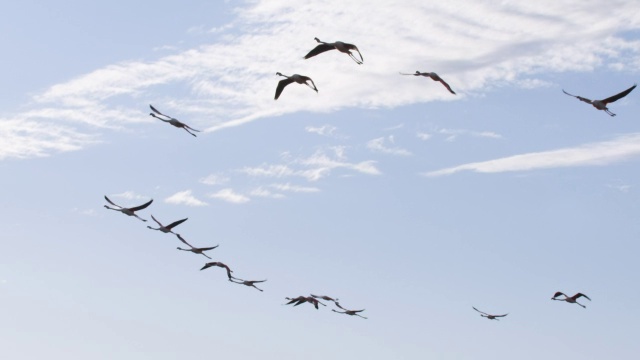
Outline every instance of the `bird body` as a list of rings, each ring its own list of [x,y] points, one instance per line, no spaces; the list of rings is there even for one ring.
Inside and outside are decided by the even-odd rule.
[[[607,104],[614,102],[628,95],[636,86],[635,83],[633,86],[617,94],[602,100],[592,100],[579,96],[573,95],[563,90],[565,94],[576,98],[583,102],[588,103],[595,107],[595,108],[599,110],[603,110],[612,117],[617,115],[613,113],[607,108]]]
[[[498,315],[494,315],[483,312],[479,310],[474,307],[472,307],[474,310],[480,313],[482,317],[485,317],[489,319],[490,320],[500,320],[497,318],[506,316],[509,314]]]
[[[578,293],[570,297],[569,297],[565,294],[559,291],[554,294],[554,296],[550,299],[560,301],[564,301],[568,303],[574,303],[584,308],[586,308],[587,307],[577,302],[577,298],[584,297],[590,301],[592,300],[589,297],[584,294],[580,293]],[[562,295],[563,297],[564,295],[564,299],[559,299],[558,297]]]
[[[358,64],[363,64],[363,58],[359,50],[355,45],[342,42],[338,41],[331,43],[321,42],[317,37],[313,39],[320,43],[320,45],[318,45],[308,53],[308,54],[304,56],[304,60],[310,58],[324,52],[335,49],[343,53],[347,54]],[[361,59],[358,59],[353,55],[352,50],[357,51]]]
[[[136,211],[144,209],[150,205],[153,201],[153,199],[152,199],[146,203],[135,207],[125,208],[118,205],[114,203],[105,195],[104,197],[107,202],[116,207],[117,208],[113,208],[106,205],[104,205],[105,208],[121,212],[122,213],[129,216],[133,216],[137,218],[142,221],[146,222],[147,220],[141,218],[136,215],[135,212]]]
[[[156,218],[151,215],[152,219],[160,226],[158,228],[154,228],[150,226],[147,226],[149,229],[158,230],[165,233],[172,233],[176,235],[179,235],[172,231],[172,228],[182,223],[187,220],[188,220],[188,218],[182,219],[174,222],[166,226],[162,225]],[[181,240],[186,243],[182,238]]]
[[[295,74],[291,76],[286,76],[277,71],[276,75],[285,77],[286,79],[279,81],[276,91],[275,95],[274,100],[277,100],[286,86],[294,82],[300,84],[304,84],[306,85],[318,93],[318,90],[315,84],[311,78],[303,75]],[[312,85],[308,84],[307,81],[310,81]]]
[[[151,105],[149,105],[153,112],[149,115],[157,119],[168,123],[178,128],[182,128],[190,134],[195,137],[197,136],[193,133],[188,130],[200,132],[200,130],[193,129],[184,123],[174,118],[161,113]]]
[[[444,85],[450,93],[456,95],[456,94],[451,88],[448,83],[447,83],[438,75],[434,72],[424,72],[416,71],[414,74],[400,73],[401,75],[405,75],[422,76],[431,78],[434,81],[438,81]]]

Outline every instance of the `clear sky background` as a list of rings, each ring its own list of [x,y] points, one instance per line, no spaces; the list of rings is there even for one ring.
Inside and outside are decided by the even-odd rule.
[[[0,254],[0,359],[175,359],[180,358],[269,359],[575,359],[635,358],[640,351],[637,336],[640,330],[639,290],[640,89],[609,106],[616,118],[563,94],[561,90],[599,100],[631,87],[640,77],[640,1],[401,1],[255,1],[151,2],[22,1],[3,4],[0,44],[4,50],[0,78],[0,176],[3,250]],[[264,280],[264,292],[228,282],[222,268],[199,271],[208,258],[177,250],[177,237],[146,229],[149,224],[103,208],[105,194],[120,205],[133,206],[155,199],[139,216],[168,223],[188,216],[189,220],[174,229],[195,246],[218,246],[209,256],[230,266],[238,278]],[[345,308],[363,309],[367,320],[330,312],[331,307],[282,306],[286,298],[313,293],[337,297]],[[317,45],[313,38],[357,44],[365,59],[362,66],[335,50],[304,61],[302,57]],[[320,92],[292,83],[275,102],[276,72],[311,76]],[[201,131],[197,138],[148,116],[150,104]],[[592,300],[580,299],[588,308],[549,300],[555,291],[586,293]],[[398,75],[417,71],[436,71],[458,94],[450,95],[442,85],[427,78]],[[509,316],[497,322],[481,318],[472,308]]]

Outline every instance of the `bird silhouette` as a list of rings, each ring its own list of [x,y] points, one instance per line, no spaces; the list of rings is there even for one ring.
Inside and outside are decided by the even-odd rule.
[[[444,85],[448,90],[452,94],[456,95],[456,94],[451,88],[448,83],[447,83],[439,76],[434,72],[422,72],[416,71],[416,73],[412,74],[405,73],[401,73],[399,74],[403,75],[422,76],[431,78],[434,81],[438,81]]]
[[[581,293],[578,293],[570,297],[569,297],[565,294],[559,291],[554,294],[554,296],[550,299],[560,301],[564,301],[568,303],[574,303],[584,308],[586,308],[587,307],[577,302],[577,298],[584,297],[590,301],[592,300],[586,295]],[[564,296],[564,299],[557,298],[561,295]]]
[[[277,100],[286,86],[294,82],[300,84],[304,84],[306,85],[318,93],[318,89],[312,79],[306,76],[295,74],[291,76],[284,75],[277,71],[276,75],[285,77],[286,79],[279,81],[276,91],[275,95],[274,100]],[[310,81],[312,85],[308,85],[307,81]]]
[[[342,42],[338,41],[331,43],[323,42],[316,37],[315,39],[319,44],[306,55],[305,54],[304,59],[308,59],[324,52],[335,49],[343,53],[347,54],[358,64],[363,64],[363,58],[359,50],[355,45]],[[352,50],[357,51],[360,57],[360,61],[355,57],[351,51]]]
[[[607,108],[607,104],[614,102],[628,95],[636,86],[635,83],[633,86],[617,94],[602,100],[592,100],[579,96],[573,95],[567,92],[563,89],[562,91],[566,94],[570,96],[574,97],[582,101],[590,104],[594,107],[599,110],[603,110],[612,117],[616,115]]]
[[[201,130],[197,130],[190,127],[184,123],[174,118],[167,115],[163,114],[156,109],[151,105],[149,105],[153,112],[149,114],[159,120],[166,122],[178,128],[182,128],[190,134],[195,137],[197,136],[193,133],[188,130],[199,132]]]
[[[153,201],[153,199],[152,199],[146,203],[135,207],[125,208],[116,204],[113,202],[105,195],[104,197],[106,201],[118,208],[113,208],[106,205],[104,205],[105,208],[121,212],[122,213],[129,216],[133,216],[144,222],[148,221],[147,220],[140,218],[137,214],[136,216],[135,211],[141,210],[144,209],[150,205]]]

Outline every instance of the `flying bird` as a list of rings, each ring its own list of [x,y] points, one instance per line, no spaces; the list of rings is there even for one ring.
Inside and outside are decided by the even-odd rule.
[[[235,279],[236,278],[231,275],[231,272],[233,272],[228,266],[223,263],[219,262],[207,262],[200,270],[208,269],[207,268],[215,266],[219,267],[224,268],[226,269],[229,280],[233,279],[231,278]]]
[[[318,45],[307,54],[304,56],[304,60],[324,52],[335,49],[339,51],[347,54],[358,64],[363,64],[363,58],[359,50],[355,45],[342,42],[339,41],[332,43],[321,42],[316,36],[315,40],[321,45]],[[360,57],[360,61],[355,57],[351,51],[352,50],[357,51]]]
[[[614,102],[624,97],[630,93],[636,86],[635,83],[633,86],[626,90],[617,94],[602,100],[592,100],[579,96],[573,95],[563,90],[564,93],[568,95],[576,98],[582,101],[590,104],[594,107],[599,110],[603,110],[612,117],[617,115],[613,113],[607,108],[607,104]]]
[[[482,314],[480,315],[487,318],[490,320],[500,320],[497,318],[506,316],[509,314],[498,315],[494,315],[488,314],[479,310],[474,307],[472,307],[474,310]]]
[[[587,307],[577,302],[577,298],[584,297],[590,301],[592,300],[586,295],[581,293],[578,293],[570,297],[569,297],[565,294],[559,291],[554,294],[554,296],[550,299],[560,301],[565,301],[568,303],[574,303],[579,305],[584,308],[586,308]],[[565,299],[556,298],[562,295],[563,295]]]
[[[174,118],[161,113],[151,105],[149,105],[152,111],[153,111],[150,115],[160,120],[168,123],[178,128],[182,128],[190,134],[195,137],[197,136],[193,133],[188,130],[199,132],[201,131],[192,128],[178,120]],[[160,115],[161,116],[157,116],[156,114]]]
[[[264,280],[245,280],[234,278],[239,281],[234,281],[234,280],[230,278],[229,281],[247,286],[253,287],[262,292],[263,290],[259,288],[254,285],[255,283],[259,283],[267,281],[266,279]]]
[[[447,83],[439,76],[434,72],[421,72],[417,71],[414,74],[400,73],[402,75],[407,75],[420,76],[429,77],[434,81],[438,81],[442,83],[448,90],[451,93],[455,95],[456,94],[451,88],[448,83]]]
[[[366,319],[368,318],[358,314],[359,313],[365,310],[366,309],[358,310],[349,310],[344,308],[337,302],[335,302],[336,306],[345,311],[338,311],[334,309],[332,309],[333,312],[350,315],[353,316],[358,316]]]
[[[127,208],[122,207],[118,205],[113,202],[105,195],[104,197],[106,201],[118,208],[113,208],[106,205],[104,205],[105,208],[121,212],[122,213],[129,216],[133,216],[137,218],[142,221],[146,222],[147,220],[141,218],[135,214],[135,210],[136,211],[144,209],[150,205],[153,201],[153,199],[152,199],[146,203],[135,207]]]
[[[311,294],[312,297],[318,299],[322,299],[328,301],[336,302],[340,299],[335,298],[335,299],[325,295],[321,296]]]
[[[189,251],[196,254],[201,254],[206,257],[210,259],[212,259],[203,252],[207,251],[212,250],[218,247],[220,245],[212,246],[214,247],[198,248],[194,247],[187,242],[182,238],[180,234],[177,234],[177,237],[184,243],[190,247],[189,249],[185,249],[178,247],[176,248],[179,250],[185,251]]]
[[[314,305],[315,308],[318,309],[318,304],[325,306],[327,306],[325,304],[310,296],[309,297],[299,296],[300,297],[292,298],[284,298],[291,301],[283,305],[288,305],[294,303],[295,303],[294,306],[297,306],[303,303],[308,302]]]
[[[284,75],[277,71],[276,75],[285,77],[286,79],[279,81],[276,91],[274,100],[277,100],[280,96],[284,88],[288,85],[294,82],[300,84],[304,84],[306,85],[318,93],[318,89],[312,79],[306,76],[295,74],[289,77],[289,76]],[[307,81],[310,81],[312,85],[308,85]]]
[[[150,226],[146,226],[150,229],[157,230],[161,231],[165,233],[171,233],[177,235],[179,235],[172,231],[172,228],[182,223],[188,219],[189,218],[182,219],[174,222],[166,226],[162,225],[156,218],[151,215],[152,219],[159,225],[159,228],[154,228]],[[180,240],[185,243],[187,242],[182,239]]]

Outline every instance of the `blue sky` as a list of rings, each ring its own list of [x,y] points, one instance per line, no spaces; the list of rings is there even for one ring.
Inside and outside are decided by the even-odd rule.
[[[529,5],[511,1],[403,2],[315,1],[303,5],[277,1],[160,3],[152,2],[95,4],[67,0],[54,5],[38,1],[7,4],[0,42],[6,50],[0,72],[5,86],[0,89],[0,156],[4,250],[0,255],[0,301],[3,305],[0,357],[14,359],[168,359],[210,356],[230,358],[447,359],[633,358],[640,350],[635,337],[640,313],[631,301],[638,298],[638,165],[640,146],[638,89],[610,106],[616,118],[563,94],[561,89],[592,99],[603,99],[637,83],[640,70],[640,15],[637,1],[544,1]],[[237,277],[266,280],[263,293],[228,282],[221,268],[198,271],[208,259],[174,249],[181,244],[174,236],[148,230],[142,222],[103,208],[105,194],[121,205],[134,206],[153,198],[154,203],[138,215],[167,223],[189,217],[175,230],[196,246],[221,245],[209,255],[229,265]],[[365,309],[366,320],[308,306],[282,306],[286,298],[311,293],[337,296],[346,308]],[[304,61],[302,57],[316,45],[314,38],[355,43],[365,58],[361,66],[335,50]],[[292,83],[275,102],[276,73],[310,75],[320,92]],[[197,138],[148,116],[150,104],[202,131]],[[549,300],[555,291],[587,293],[586,308]],[[451,95],[437,82],[397,72],[436,71],[459,95]],[[510,315],[498,322],[482,319],[472,308]]]

